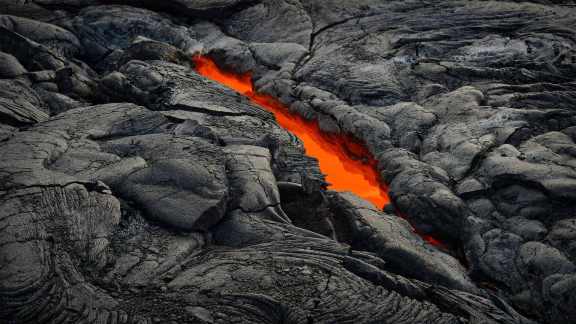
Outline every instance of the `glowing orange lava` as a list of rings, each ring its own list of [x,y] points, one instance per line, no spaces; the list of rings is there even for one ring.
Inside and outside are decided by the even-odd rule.
[[[320,130],[317,121],[309,121],[296,114],[290,113],[287,107],[271,96],[257,93],[253,87],[250,73],[242,74],[234,74],[220,69],[213,60],[205,56],[195,56],[193,59],[198,73],[231,88],[247,97],[253,102],[274,114],[279,125],[286,129],[295,135],[303,142],[307,155],[314,157],[318,160],[320,169],[326,176],[326,180],[329,184],[329,189],[340,191],[350,191],[374,204],[381,209],[389,200],[387,193],[387,188],[380,183],[375,160],[367,149],[349,136],[328,134]]]

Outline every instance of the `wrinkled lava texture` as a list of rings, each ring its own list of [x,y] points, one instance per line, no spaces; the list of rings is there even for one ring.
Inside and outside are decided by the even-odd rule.
[[[511,323],[576,324],[576,19],[575,1],[285,0],[0,0],[0,323]]]

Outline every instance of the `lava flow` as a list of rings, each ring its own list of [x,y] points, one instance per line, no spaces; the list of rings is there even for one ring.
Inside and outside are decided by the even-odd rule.
[[[317,121],[309,121],[299,115],[290,113],[287,107],[271,96],[258,93],[254,90],[250,73],[236,74],[221,70],[211,58],[204,56],[195,56],[193,59],[198,73],[208,78],[227,86],[250,99],[254,103],[273,113],[279,125],[296,135],[303,143],[307,155],[314,157],[318,160],[320,169],[325,176],[330,189],[338,191],[350,191],[374,204],[381,209],[389,200],[386,187],[380,183],[375,160],[367,149],[349,136],[340,134],[336,135],[323,132],[319,127]]]

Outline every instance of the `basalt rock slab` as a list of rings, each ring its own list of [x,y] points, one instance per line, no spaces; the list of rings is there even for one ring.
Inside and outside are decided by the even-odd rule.
[[[302,45],[306,47],[309,45],[312,26],[313,24],[303,5],[298,1],[288,1],[266,0],[235,13],[226,18],[223,30],[228,34],[233,36],[239,39],[251,42],[277,42],[294,43]],[[259,21],[259,24],[253,24],[252,21]]]
[[[159,13],[144,9],[117,5],[115,6],[98,6],[88,7],[80,11],[78,15],[60,22],[62,26],[74,32],[78,37],[87,55],[87,60],[92,63],[96,63],[114,51],[126,49],[136,37],[140,36],[170,44],[185,50],[194,45],[193,33],[184,26],[178,25]]]
[[[106,149],[121,156],[140,156],[146,161],[147,167],[131,172],[118,186],[118,192],[147,210],[147,215],[151,218],[183,230],[206,230],[221,219],[224,213],[227,202],[228,190],[227,190],[224,164],[222,160],[224,153],[212,145],[193,139],[182,138],[172,135],[162,135],[158,134],[132,137],[106,142]]]
[[[16,57],[23,65],[27,69],[32,71],[37,70],[53,70],[61,68],[65,66],[64,59],[52,52],[46,47],[9,30],[1,27],[2,32],[1,36],[2,40],[1,50],[6,53]]]
[[[22,35],[37,43],[41,44],[47,47],[53,52],[65,57],[72,57],[78,55],[81,51],[80,42],[76,36],[70,32],[53,24],[41,22],[25,18],[6,15],[2,15],[0,18],[0,26],[6,30]]]
[[[238,209],[244,212],[260,213],[263,217],[280,222],[289,222],[288,218],[280,207],[280,196],[278,191],[275,177],[271,169],[271,157],[268,149],[261,147],[245,145],[228,145],[225,152],[231,157],[227,164],[228,178],[231,183],[232,198],[228,206],[231,210]]]
[[[385,260],[387,269],[405,276],[428,282],[439,282],[446,286],[456,289],[474,292],[476,289],[467,276],[459,261],[438,250],[418,237],[409,223],[400,217],[383,213],[373,206],[352,194],[346,193],[331,193],[330,198],[330,208],[334,214],[333,218],[336,230],[337,240],[349,243],[353,248],[372,252]]]
[[[121,75],[113,75],[110,79],[111,86],[115,89],[128,86],[128,98],[132,97],[135,101],[142,98],[137,98],[138,94],[145,94],[144,100],[151,107],[157,106],[159,110],[186,110],[226,116],[252,115],[264,118],[272,118],[271,114],[252,104],[245,98],[233,91],[212,81],[207,80],[196,73],[189,68],[179,65],[158,61],[130,61],[120,69]]]
[[[0,78],[7,79],[14,78],[23,74],[27,71],[26,70],[15,57],[9,54],[4,53],[0,53]]]
[[[42,100],[38,95],[26,82],[19,80],[0,80],[0,85],[2,88],[0,91],[0,114],[4,123],[14,126],[30,125],[39,122],[47,120],[49,116]]]

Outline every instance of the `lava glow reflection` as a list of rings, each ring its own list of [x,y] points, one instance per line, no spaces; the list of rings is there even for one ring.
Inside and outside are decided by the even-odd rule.
[[[361,197],[374,203],[378,208],[382,208],[389,200],[386,188],[380,183],[375,160],[367,149],[349,136],[328,134],[320,130],[317,121],[309,121],[296,114],[290,113],[287,107],[271,96],[260,94],[254,91],[250,74],[234,74],[220,69],[208,56],[195,56],[194,60],[197,72],[206,77],[229,87],[251,99],[254,103],[273,113],[280,126],[286,129],[295,135],[303,142],[307,155],[314,157],[318,160],[321,171],[326,175],[326,181],[330,183],[329,189],[340,191],[350,191]]]

